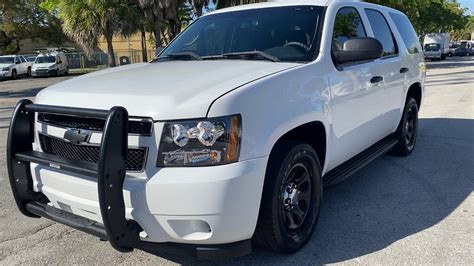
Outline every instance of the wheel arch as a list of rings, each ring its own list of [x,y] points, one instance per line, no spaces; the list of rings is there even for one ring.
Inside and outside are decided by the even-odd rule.
[[[306,143],[312,147],[316,151],[318,158],[320,162],[321,170],[323,170],[326,161],[327,147],[327,137],[326,128],[324,124],[320,121],[312,121],[298,126],[288,131],[279,137],[273,145],[270,152],[270,156],[278,145],[285,141],[298,141]]]
[[[407,92],[406,98],[407,100],[410,96],[414,98],[417,103],[419,110],[421,107],[421,105],[423,97],[423,91],[422,86],[420,82],[416,82],[410,86]]]

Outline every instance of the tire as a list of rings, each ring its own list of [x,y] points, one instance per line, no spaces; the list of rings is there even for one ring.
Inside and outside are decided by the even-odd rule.
[[[321,167],[316,153],[312,147],[304,143],[293,141],[288,141],[280,144],[275,148],[270,157],[266,172],[258,222],[253,240],[257,247],[285,254],[295,253],[303,247],[310,238],[316,226],[319,215],[322,193]]]
[[[441,60],[445,60],[446,59],[446,55],[443,54],[441,57]]]
[[[31,77],[31,67],[28,67],[27,72],[27,77]]]
[[[65,75],[69,75],[69,68],[67,67],[65,71]]]
[[[416,143],[418,127],[418,107],[417,103],[414,98],[409,97],[406,102],[402,118],[395,134],[398,141],[391,153],[398,156],[407,156],[411,154],[415,147]]]
[[[14,69],[12,70],[11,79],[14,80],[17,78],[17,73],[16,69]]]
[[[60,75],[60,73],[58,69],[57,69],[53,72],[53,76],[55,77],[59,77]]]

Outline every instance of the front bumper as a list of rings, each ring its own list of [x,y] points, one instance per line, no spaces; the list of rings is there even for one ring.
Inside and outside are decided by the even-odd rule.
[[[51,76],[55,74],[55,70],[44,69],[41,69],[37,70],[33,70],[32,69],[31,74],[33,77],[50,76]]]
[[[18,207],[26,215],[32,217],[45,217],[108,240],[114,248],[120,251],[129,251],[136,248],[151,252],[166,252],[210,258],[230,258],[244,255],[251,251],[250,243],[257,221],[267,157],[226,165],[211,167],[146,169],[147,178],[132,177],[125,173],[123,153],[127,146],[127,135],[123,128],[128,122],[128,116],[124,108],[115,108],[105,111],[35,105],[28,101],[21,101],[15,110],[9,134],[7,156],[10,181]],[[32,144],[34,137],[34,112],[45,112],[106,117],[107,121],[102,138],[100,161],[98,165],[87,164],[61,158],[34,150]]]
[[[10,72],[8,71],[0,71],[0,78],[6,78],[11,76]]]
[[[440,54],[426,54],[425,52],[424,56],[425,58],[430,59],[436,59],[441,58],[442,55]]]

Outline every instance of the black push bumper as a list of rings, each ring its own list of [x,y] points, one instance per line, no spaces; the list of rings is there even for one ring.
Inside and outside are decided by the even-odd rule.
[[[242,256],[251,252],[251,240],[219,245],[199,245],[172,243],[153,243],[140,240],[139,234],[142,230],[138,222],[125,219],[125,206],[123,198],[123,186],[126,170],[125,162],[128,144],[128,111],[122,107],[113,107],[109,111],[55,106],[37,105],[28,100],[22,100],[17,105],[14,111],[8,136],[7,151],[7,160],[8,172],[12,191],[19,210],[28,217],[44,217],[96,236],[109,242],[117,250],[123,252],[131,251],[136,248],[149,252],[168,253],[206,259],[228,259]],[[33,150],[32,145],[34,141],[34,120],[36,112],[78,116],[86,118],[97,118],[106,120],[101,142],[100,156],[98,164],[69,159]],[[52,167],[68,172],[97,177],[97,183],[99,203],[103,224],[73,214],[53,207],[49,206],[47,197],[41,193],[33,191],[33,182],[29,163],[35,163]]]

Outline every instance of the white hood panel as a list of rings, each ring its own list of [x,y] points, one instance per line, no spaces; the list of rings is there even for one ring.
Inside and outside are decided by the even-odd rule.
[[[42,104],[101,109],[109,109],[114,106],[122,106],[126,108],[131,116],[151,117],[156,120],[177,119],[205,117],[209,107],[216,98],[240,86],[268,75],[299,65],[294,63],[277,63],[262,61],[220,60],[218,61],[169,61],[154,63],[142,63],[113,68],[88,74],[56,84],[41,91],[36,98],[36,103]]]

